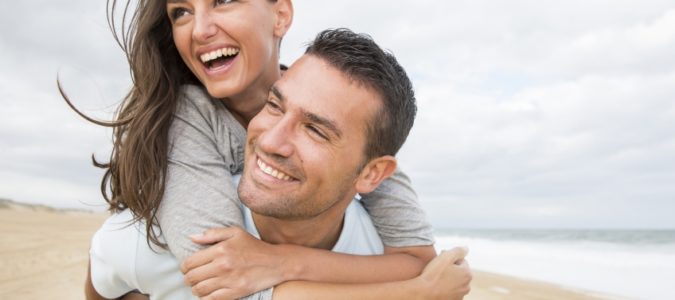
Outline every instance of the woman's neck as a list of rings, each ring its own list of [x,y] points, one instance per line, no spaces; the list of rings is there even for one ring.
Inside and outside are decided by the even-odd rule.
[[[270,87],[281,77],[279,67],[275,67],[275,69],[268,72],[253,82],[251,86],[241,93],[223,99],[225,105],[244,128],[247,128],[248,124],[255,115],[257,115],[266,103]]]

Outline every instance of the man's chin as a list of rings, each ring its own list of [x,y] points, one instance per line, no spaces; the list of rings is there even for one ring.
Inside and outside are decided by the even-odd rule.
[[[297,218],[297,217],[293,212],[289,211],[288,207],[282,203],[269,201],[270,200],[264,200],[262,201],[248,201],[248,203],[244,202],[245,205],[254,213],[258,215],[279,219],[286,220]]]

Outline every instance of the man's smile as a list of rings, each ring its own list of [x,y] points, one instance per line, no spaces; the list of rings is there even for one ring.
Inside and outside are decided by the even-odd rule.
[[[266,174],[267,174],[280,180],[287,181],[293,181],[294,179],[290,176],[283,172],[277,169],[276,169],[262,161],[259,157],[256,162],[258,166],[258,168]]]

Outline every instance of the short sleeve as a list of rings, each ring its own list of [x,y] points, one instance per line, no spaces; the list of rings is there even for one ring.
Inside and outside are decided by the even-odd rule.
[[[97,292],[102,296],[106,298],[117,298],[129,292],[134,290],[133,286],[138,286],[133,282],[135,279],[135,252],[138,233],[137,235],[132,232],[137,228],[122,222],[129,213],[127,209],[126,211],[108,218],[101,227],[94,235],[92,239],[90,251],[90,275],[92,284]],[[121,241],[127,241],[123,244]]]
[[[370,193],[362,195],[362,203],[370,215],[376,228],[385,246],[394,247],[427,246],[433,245],[434,241],[432,228],[423,209],[418,202],[416,194],[412,188],[410,180],[406,174],[397,169],[391,177],[382,182],[378,188]]]
[[[190,241],[189,236],[215,227],[242,226],[242,216],[236,187],[232,180],[232,175],[241,171],[243,159],[243,146],[245,139],[245,130],[232,116],[222,103],[218,100],[210,98],[203,88],[195,86],[186,86],[183,90],[169,133],[170,146],[164,194],[157,215],[162,234],[172,253],[181,261],[203,247]]]

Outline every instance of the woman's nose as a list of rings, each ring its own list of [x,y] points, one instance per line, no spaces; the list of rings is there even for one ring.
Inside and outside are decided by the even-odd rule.
[[[211,13],[207,11],[201,11],[195,13],[194,20],[195,24],[193,28],[193,38],[197,41],[202,42],[206,42],[212,37],[216,35],[218,28],[214,22],[213,17]]]

